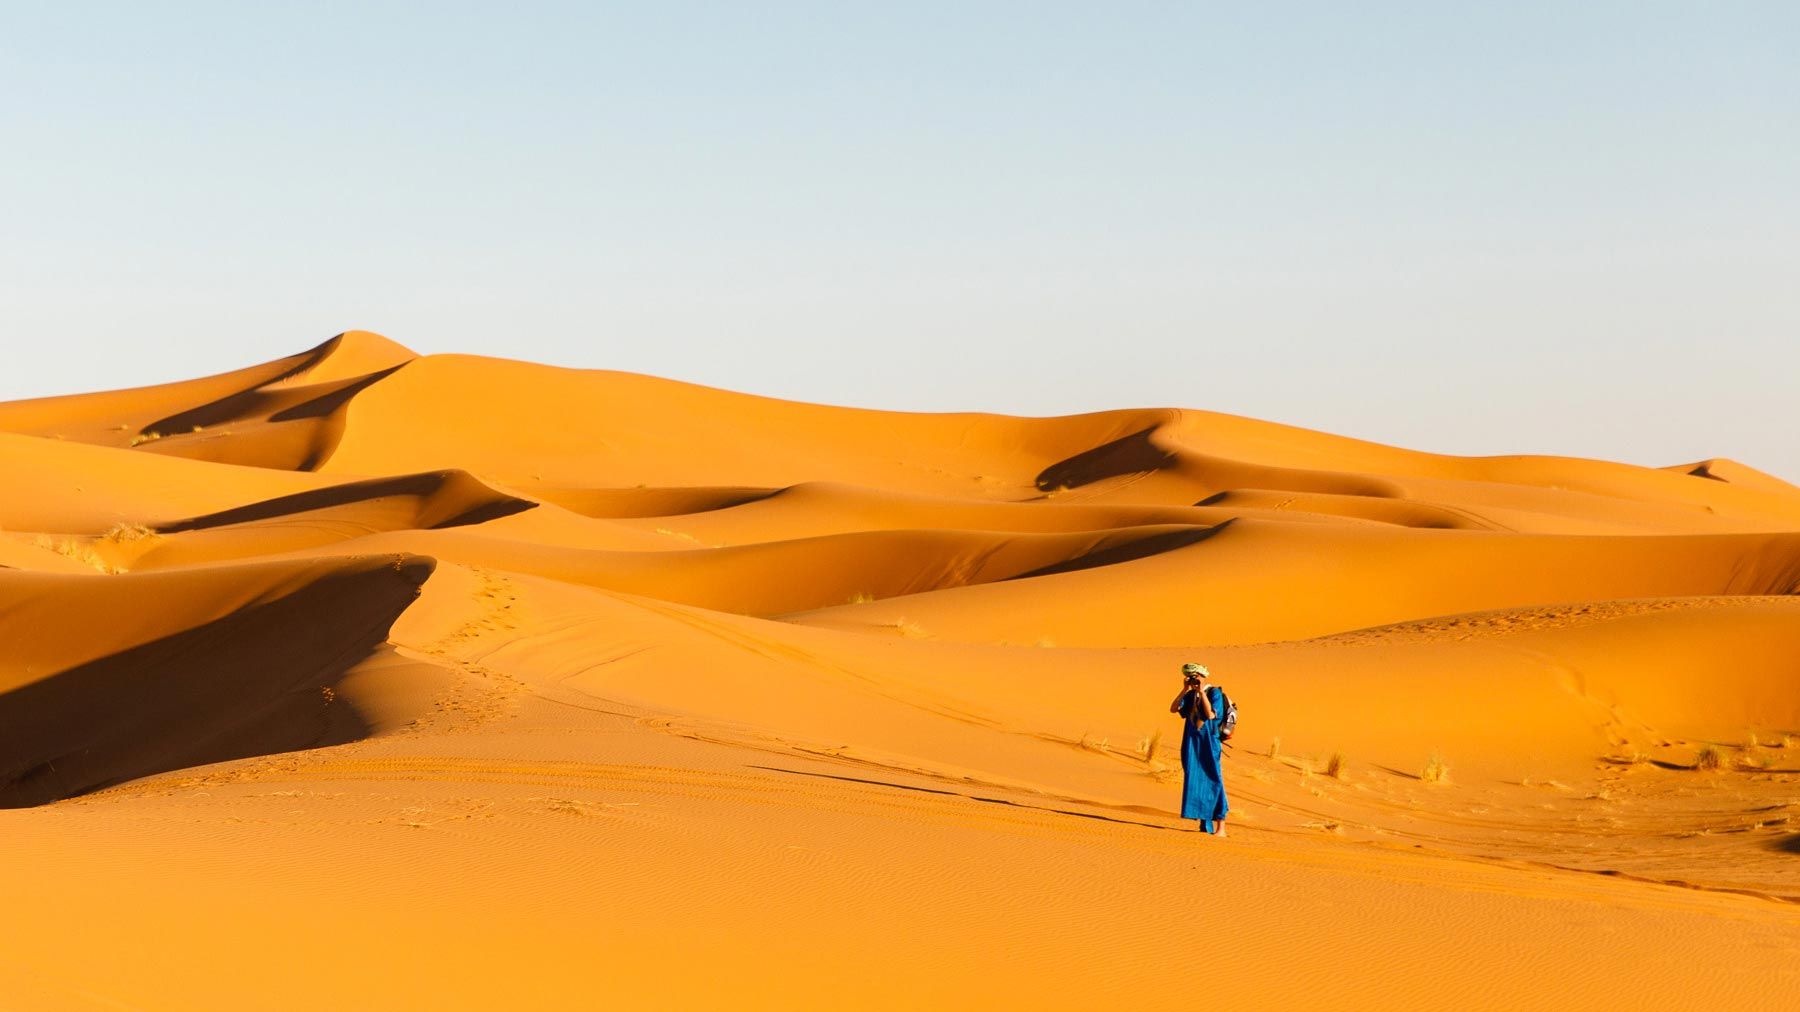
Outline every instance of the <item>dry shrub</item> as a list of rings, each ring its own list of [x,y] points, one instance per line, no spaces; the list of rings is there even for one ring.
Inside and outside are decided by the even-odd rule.
[[[1146,762],[1153,760],[1161,741],[1162,731],[1158,729],[1151,732],[1143,744],[1142,754]]]
[[[1343,774],[1346,760],[1342,752],[1334,751],[1328,758],[1324,771],[1325,776],[1335,779],[1341,779]]]
[[[1448,781],[1450,769],[1441,754],[1434,752],[1429,756],[1421,773],[1421,780],[1427,783],[1443,783]]]
[[[116,524],[105,533],[102,538],[116,545],[128,544],[159,537],[156,531],[146,525],[121,522]]]
[[[1698,770],[1712,771],[1720,769],[1724,759],[1722,751],[1714,745],[1709,744],[1700,748],[1696,754],[1694,768]]]
[[[113,565],[97,553],[92,546],[80,539],[40,535],[34,538],[32,543],[37,547],[54,552],[87,565],[104,574],[113,575],[119,572]]]

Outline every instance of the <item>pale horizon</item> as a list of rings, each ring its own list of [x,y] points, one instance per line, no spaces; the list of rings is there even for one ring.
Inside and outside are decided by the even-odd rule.
[[[996,7],[929,6],[883,15],[796,4],[739,12],[700,5],[643,11],[549,4],[506,19],[467,8],[417,17],[394,5],[288,13],[196,5],[188,19],[117,6],[8,14],[0,25],[0,81],[15,98],[0,115],[11,163],[0,311],[12,360],[0,383],[5,401],[185,379],[290,354],[348,328],[372,329],[423,353],[460,352],[635,372],[789,399],[887,409],[1053,415],[1154,405],[1221,411],[1446,454],[1559,454],[1661,466],[1722,455],[1800,481],[1800,427],[1791,423],[1791,377],[1800,373],[1799,204],[1800,142],[1792,106],[1800,72],[1788,56],[1800,16],[1785,4],[1524,6],[1489,12],[1419,6],[1144,9],[1129,17],[1052,4],[1023,19]]]

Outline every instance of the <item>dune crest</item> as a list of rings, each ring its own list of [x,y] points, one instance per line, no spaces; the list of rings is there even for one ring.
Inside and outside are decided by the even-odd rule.
[[[1450,457],[1196,409],[1130,409],[1051,418],[885,412],[789,402],[632,374],[412,351],[376,334],[350,330],[306,352],[192,381],[0,404],[0,826],[9,912],[0,988],[35,1007],[326,1008],[351,992],[374,1007],[736,1003],[759,1007],[1191,1005],[1169,970],[1194,959],[1193,937],[1143,924],[1191,922],[1236,968],[1215,997],[1258,1007],[1785,1005],[1800,944],[1800,691],[1800,488],[1723,457],[1660,469],[1548,456]],[[1208,662],[1244,712],[1226,764],[1232,836],[1208,841],[1175,819],[1180,729],[1166,709],[1184,660]],[[271,972],[312,959],[330,968],[266,989]],[[191,970],[196,940],[227,969]]]

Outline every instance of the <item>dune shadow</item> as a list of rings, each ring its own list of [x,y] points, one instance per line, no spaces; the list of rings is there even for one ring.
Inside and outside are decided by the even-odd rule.
[[[154,421],[140,430],[140,434],[155,432],[166,434],[184,433],[199,428],[207,428],[252,418],[284,400],[283,393],[267,390],[269,385],[296,374],[296,370],[281,377]],[[330,414],[358,393],[402,367],[403,363],[353,380],[322,384],[329,389],[307,400],[273,412],[267,420],[277,422],[323,417]]]
[[[101,657],[0,695],[0,809],[39,805],[152,774],[223,761],[344,743],[368,736],[372,725],[347,700],[321,691],[336,686],[348,670],[383,644],[393,621],[413,602],[435,563],[418,559],[332,573],[280,598],[243,608],[215,621]]]
[[[575,513],[597,519],[630,519],[679,516],[718,511],[765,500],[780,494],[786,489],[754,487],[699,486],[691,487],[600,488],[531,489],[532,495]]]
[[[1158,428],[1152,426],[1075,455],[1044,469],[1036,478],[1036,487],[1042,491],[1079,487],[1112,477],[1164,469],[1174,462],[1177,455],[1154,444],[1153,437]]]
[[[324,509],[393,496],[411,496],[423,499],[441,491],[456,477],[465,477],[461,471],[441,471],[359,481],[282,496],[160,526],[157,533],[172,534],[251,522]],[[534,509],[539,504],[493,492],[493,498],[429,525],[430,530],[477,524]]]
[[[270,422],[279,422],[324,417],[340,408],[357,394],[402,368],[409,363],[401,363],[391,367],[371,373],[349,382],[309,400],[270,415]]]
[[[1800,831],[1786,835],[1770,843],[1768,848],[1785,853],[1800,855]]]
[[[918,793],[962,798],[975,802],[1013,807],[1050,814],[1062,815],[1156,830],[1192,833],[1186,827],[1147,822],[1101,813],[1027,804],[1009,799],[968,794],[959,791],[898,783],[885,780],[761,765],[750,764],[749,768],[798,776],[804,776],[893,789]]]
[[[1089,552],[1082,555],[1007,578],[1015,580],[1079,571],[1130,562],[1193,545],[1213,537],[1232,524],[1235,520],[1227,520],[1217,525],[1164,532],[1139,538],[1128,542]]]

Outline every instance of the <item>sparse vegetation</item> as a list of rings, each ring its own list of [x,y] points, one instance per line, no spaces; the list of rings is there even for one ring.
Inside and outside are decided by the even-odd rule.
[[[96,552],[93,547],[82,539],[44,535],[37,535],[31,543],[41,549],[52,551],[89,566],[102,573],[113,576],[119,570]]]
[[[129,445],[135,447],[163,438],[163,434],[155,430],[150,430],[140,433],[132,438]]]
[[[908,638],[922,638],[926,636],[925,630],[917,623],[903,617],[890,624],[903,635]]]
[[[1335,750],[1328,758],[1324,770],[1324,775],[1334,779],[1342,779],[1346,760],[1343,754]]]
[[[1090,733],[1084,732],[1079,741],[1079,747],[1085,750],[1101,752],[1110,752],[1109,738],[1094,739]]]
[[[1280,737],[1274,737],[1271,741],[1267,754],[1268,758],[1273,759],[1280,758],[1282,741]]]
[[[111,542],[116,545],[123,545],[158,537],[157,532],[150,527],[140,524],[121,522],[116,524],[103,535],[102,539]]]
[[[1450,769],[1441,753],[1433,752],[1428,758],[1421,772],[1420,779],[1427,783],[1443,783],[1448,781]]]
[[[1723,753],[1719,748],[1709,743],[1698,750],[1694,764],[1695,770],[1712,771],[1720,769],[1723,764]]]
[[[866,592],[859,592],[850,596],[847,601],[848,604],[855,605],[865,604],[874,602],[876,599],[874,595]]]
[[[1161,741],[1162,731],[1158,729],[1151,732],[1142,744],[1142,754],[1145,761],[1149,762],[1153,760]]]

